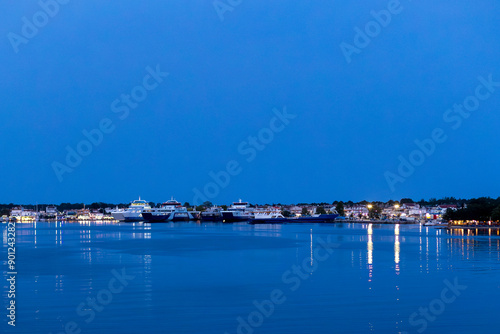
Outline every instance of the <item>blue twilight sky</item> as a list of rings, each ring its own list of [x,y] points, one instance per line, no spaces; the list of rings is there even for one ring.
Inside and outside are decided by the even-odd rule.
[[[382,200],[408,198],[449,197],[500,196],[499,154],[500,86],[479,87],[478,76],[500,82],[500,2],[492,0],[474,2],[461,0],[444,2],[402,0],[398,5],[392,1],[247,1],[215,2],[194,0],[146,1],[67,1],[56,9],[52,0],[41,0],[53,17],[45,14],[39,1],[7,1],[0,3],[0,77],[2,182],[0,202],[52,203],[85,201],[127,202],[138,197],[157,202],[173,197],[193,203],[196,189],[207,199],[221,205],[241,198],[254,203],[277,202],[285,203],[342,200]],[[104,134],[101,142],[73,168],[66,164],[67,148],[88,150],[82,131],[96,129],[103,120],[113,131]],[[414,140],[428,139],[437,127],[445,138],[423,162]],[[224,171],[231,160],[239,163],[228,180],[222,177],[217,186],[208,173]],[[169,74],[157,85],[151,77],[146,78],[150,91],[137,86],[156,68]],[[148,97],[130,109],[120,98],[133,92],[140,98],[145,91]],[[445,113],[456,104],[466,101],[472,110],[465,119],[457,112]],[[399,174],[400,156],[409,159],[419,165]],[[273,117],[285,108],[292,116],[284,127]],[[391,7],[391,21],[381,12],[384,27],[374,21],[374,13]],[[356,27],[372,35],[356,38]],[[342,50],[348,43],[352,52],[346,57]],[[248,136],[257,136],[257,143],[251,144]],[[283,131],[271,133],[269,126]],[[475,97],[477,87],[482,101]]]

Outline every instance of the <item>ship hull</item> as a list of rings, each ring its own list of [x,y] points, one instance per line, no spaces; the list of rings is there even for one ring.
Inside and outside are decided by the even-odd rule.
[[[201,221],[208,222],[222,221],[223,219],[222,215],[203,215],[202,213],[201,217]]]
[[[231,212],[223,212],[222,214],[222,218],[223,222],[241,222],[248,221],[252,218],[245,216],[236,216]]]
[[[335,222],[335,219],[340,215],[336,214],[323,214],[316,217],[306,217],[292,218],[287,222],[294,223],[331,223]]]
[[[141,217],[125,217],[124,222],[138,222],[143,221],[145,220]]]
[[[285,218],[259,218],[255,219],[251,219],[249,220],[249,224],[285,224],[289,222],[289,219]]]
[[[182,213],[173,212],[170,216],[169,219],[169,221],[178,222],[184,221],[188,221],[192,220],[189,214],[187,213],[182,212]]]
[[[135,222],[142,221],[144,220],[142,214],[143,213],[133,212],[129,212],[125,211],[123,214],[124,218],[123,220],[126,222]]]
[[[262,218],[250,219],[249,222],[251,224],[274,224],[297,223],[331,223],[335,222],[335,219],[340,215],[336,214],[325,214],[317,216],[309,217],[287,218]]]
[[[119,221],[123,221],[125,220],[124,215],[124,213],[122,212],[112,212],[112,215],[114,219]]]

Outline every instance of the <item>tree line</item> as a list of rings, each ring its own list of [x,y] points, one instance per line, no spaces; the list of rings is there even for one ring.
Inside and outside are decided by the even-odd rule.
[[[480,198],[476,198],[464,201],[460,207],[457,210],[447,209],[446,213],[442,216],[444,220],[459,220],[496,221],[500,221],[500,197],[496,199],[488,197],[482,197]]]

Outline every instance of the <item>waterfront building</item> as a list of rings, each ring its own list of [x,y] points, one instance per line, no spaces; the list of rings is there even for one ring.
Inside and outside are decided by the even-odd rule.
[[[45,212],[47,216],[56,216],[58,214],[57,207],[52,205],[50,205],[46,207]]]
[[[289,207],[288,211],[289,211],[293,214],[297,216],[300,216],[302,211],[302,207],[300,207],[295,205],[290,207]]]
[[[14,207],[11,211],[11,218],[16,220],[17,221],[32,221],[37,219],[37,213],[33,210],[25,209],[21,206],[22,207]]]
[[[105,215],[98,210],[92,210],[89,214],[90,219],[93,220],[103,220]]]
[[[78,214],[76,210],[64,210],[63,214],[63,218],[66,220],[77,220],[78,216]]]
[[[346,217],[350,217],[357,218],[362,217],[367,218],[369,213],[369,212],[368,208],[364,205],[354,205],[349,207],[345,207],[344,212],[345,210]]]

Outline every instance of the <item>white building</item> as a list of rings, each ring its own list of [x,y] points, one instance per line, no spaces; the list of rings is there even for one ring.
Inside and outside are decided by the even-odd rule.
[[[11,218],[13,218],[17,220],[18,221],[31,221],[36,220],[37,216],[36,212],[32,210],[25,209],[22,207],[14,207],[11,211]]]
[[[345,207],[345,209],[344,209],[346,217],[351,217],[357,218],[361,215],[363,217],[368,217],[369,212],[368,208],[364,205],[356,205],[349,207]]]
[[[45,213],[48,215],[56,215],[58,214],[57,207],[55,206],[47,206],[45,210]]]

